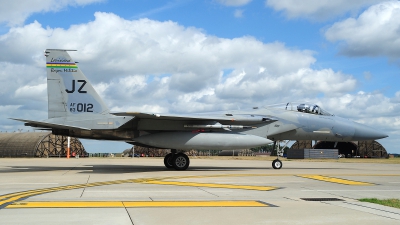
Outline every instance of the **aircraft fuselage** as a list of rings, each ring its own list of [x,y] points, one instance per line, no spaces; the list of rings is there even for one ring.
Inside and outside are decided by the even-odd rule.
[[[277,140],[318,140],[339,142],[344,141],[372,140],[386,137],[386,135],[364,125],[334,115],[321,115],[281,109],[262,108],[245,111],[234,111],[209,113],[222,118],[229,118],[229,120],[203,120],[199,121],[195,119],[177,120],[165,119],[161,116],[142,118],[115,116],[111,116],[103,121],[99,119],[96,124],[104,124],[97,129],[86,130],[78,129],[53,129],[54,133],[63,134],[77,137],[93,139],[120,140],[130,142],[134,141],[142,145],[164,148],[189,149],[218,149],[249,148],[267,144]],[[240,126],[244,129],[216,129],[215,124],[234,127]],[[111,126],[124,118],[129,121],[117,129]],[[82,121],[71,121],[72,126],[82,124]],[[249,118],[244,121],[244,117]],[[263,121],[263,117],[268,119]]]

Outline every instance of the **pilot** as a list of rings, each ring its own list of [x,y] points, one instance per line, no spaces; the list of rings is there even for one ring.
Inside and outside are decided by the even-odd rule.
[[[314,105],[312,111],[312,113],[319,114],[319,109],[318,105]]]

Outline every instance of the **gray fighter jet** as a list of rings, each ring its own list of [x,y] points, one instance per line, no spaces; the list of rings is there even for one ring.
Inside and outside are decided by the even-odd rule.
[[[24,122],[28,126],[52,130],[53,134],[64,135],[81,138],[124,141],[135,145],[171,149],[171,153],[165,157],[164,163],[167,168],[174,168],[178,170],[184,170],[188,168],[190,162],[187,155],[176,150],[205,149],[213,149],[217,150],[249,148],[264,145],[281,140],[319,140],[339,142],[347,141],[373,140],[387,137],[387,135],[372,128],[331,114],[325,111],[317,105],[309,104],[295,104],[287,103],[282,108],[276,107],[257,107],[247,110],[192,114],[162,114],[142,112],[126,112],[112,113],[100,97],[84,74],[80,70],[77,62],[72,59],[67,52],[73,50],[45,49],[47,73],[48,103],[48,119],[41,121],[37,121],[22,119],[13,119]],[[278,158],[271,163],[274,169],[282,168],[282,163]]]

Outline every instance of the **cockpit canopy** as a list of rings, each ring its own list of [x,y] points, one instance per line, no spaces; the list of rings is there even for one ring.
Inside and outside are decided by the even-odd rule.
[[[302,104],[298,104],[296,108],[297,108],[297,111],[307,113],[322,115],[328,116],[332,116],[333,115],[329,113],[324,110],[320,107],[318,105],[314,104],[300,103]],[[287,107],[289,103],[290,104],[289,102],[287,105]]]
[[[282,108],[282,107],[286,110],[296,111],[304,113],[316,114],[318,115],[329,116],[333,116],[333,115],[324,110],[319,106],[317,104],[303,103],[296,103],[291,102],[284,104],[280,104],[272,106],[274,108]]]

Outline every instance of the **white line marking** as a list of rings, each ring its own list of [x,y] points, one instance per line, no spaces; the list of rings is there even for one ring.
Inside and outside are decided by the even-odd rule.
[[[300,191],[311,192],[318,191],[316,192],[325,191],[336,192],[334,191],[341,192],[373,192],[377,191],[382,192],[399,192],[400,190],[302,190]]]
[[[56,184],[60,184],[58,183],[6,183],[4,184],[0,184],[1,185],[41,185]]]
[[[194,192],[204,192],[200,190],[186,191],[147,191],[149,190],[145,191],[90,191],[86,190],[85,193],[90,193],[88,192],[95,193],[137,193],[135,192],[140,193],[147,193],[152,192],[150,193],[158,192],[162,193],[164,192],[173,193],[177,192],[175,193],[189,192],[187,193]]]
[[[270,182],[272,181],[264,182],[239,182],[234,181],[230,182],[218,182],[218,184],[246,184],[250,185],[258,183],[256,184],[263,184],[267,185],[273,183],[303,183],[306,181],[277,181],[273,182],[275,181]]]

